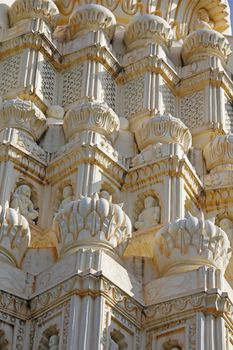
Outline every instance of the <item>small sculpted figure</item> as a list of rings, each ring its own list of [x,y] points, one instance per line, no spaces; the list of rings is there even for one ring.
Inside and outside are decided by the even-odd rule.
[[[140,229],[158,224],[160,220],[160,206],[159,206],[157,201],[154,197],[150,196],[149,196],[145,198],[144,203],[144,208],[140,214],[138,218],[138,221],[135,222],[135,227],[136,229]]]
[[[221,219],[219,223],[219,227],[224,231],[225,231],[231,244],[231,247],[233,247],[233,224],[232,220],[231,220],[228,218],[224,218],[222,219]]]
[[[49,339],[49,350],[58,350],[59,348],[59,336],[57,335],[52,335]]]
[[[134,137],[133,133],[129,131],[129,121],[125,118],[119,118],[120,122],[120,131],[119,129],[118,135],[114,143],[114,146],[119,153],[121,155],[125,157],[126,158],[130,158],[134,156],[135,152]]]
[[[20,214],[30,221],[34,221],[38,216],[38,212],[39,211],[35,210],[34,205],[31,199],[31,188],[27,185],[21,185],[19,186],[18,186],[13,194],[11,202],[11,208],[18,210]]]
[[[198,16],[194,23],[194,30],[198,30],[203,29],[212,30],[214,27],[214,22],[210,20],[210,18],[207,10],[205,9],[199,9],[198,14]]]
[[[57,26],[53,34],[53,38],[58,41],[61,42],[66,42],[71,40],[70,29],[68,25],[64,25],[60,26]]]
[[[62,193],[62,200],[59,206],[59,210],[63,209],[66,205],[67,204],[72,201],[73,201],[73,190],[71,185],[67,185],[69,186],[65,186]]]
[[[109,350],[119,350],[119,347],[116,342],[111,339],[110,341]]]

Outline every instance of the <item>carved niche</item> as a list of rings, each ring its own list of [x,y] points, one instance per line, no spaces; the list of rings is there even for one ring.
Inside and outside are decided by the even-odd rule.
[[[56,326],[52,325],[54,326],[51,326],[43,332],[43,333],[40,340],[38,350],[58,350],[59,348],[59,340],[60,342],[59,332]]]

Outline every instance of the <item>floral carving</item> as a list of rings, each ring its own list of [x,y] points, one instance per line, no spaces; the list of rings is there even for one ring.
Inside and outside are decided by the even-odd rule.
[[[105,104],[92,101],[94,102],[85,102],[75,107],[67,112],[65,116],[64,123],[64,128],[66,136],[68,139],[77,133],[87,130],[87,131],[91,130],[107,136],[115,131],[119,130],[119,120],[117,116],[113,110]]]
[[[113,204],[108,193],[102,190],[100,196],[96,193],[89,197],[82,197],[78,200],[71,202],[61,209],[54,219],[54,225],[62,255],[68,252],[77,250],[80,247],[91,245],[92,247],[103,248],[114,250],[120,255],[122,255],[127,245],[128,240],[131,236],[131,223],[129,218],[123,211],[119,205]]]
[[[162,17],[151,14],[146,14],[141,16],[137,16],[127,27],[125,33],[124,40],[129,51],[130,50],[143,46],[153,42],[160,44],[165,47],[169,46],[173,37],[172,31],[170,26]]]
[[[76,11],[74,11],[70,17],[69,23],[71,28],[71,36],[74,37],[78,33],[85,31],[102,30],[106,32],[110,39],[112,39],[114,32],[116,21],[114,16],[111,11],[103,6],[94,4],[89,4],[78,7]]]
[[[7,262],[15,266],[20,266],[23,258],[25,254],[30,243],[31,235],[29,225],[25,217],[20,214],[15,210],[6,206],[4,207],[0,206],[0,260]]]
[[[188,35],[184,42],[182,50],[182,57],[185,64],[190,64],[196,61],[202,60],[210,57],[215,56],[219,58],[224,62],[226,62],[231,52],[230,44],[229,43],[225,36],[218,32],[213,30],[205,29],[200,29],[195,31]]]
[[[8,100],[4,101],[0,106],[0,129],[8,128],[10,127],[14,128],[21,129],[29,134],[37,141],[46,129],[46,118],[42,112],[37,108],[35,104],[30,101],[26,101],[19,98]]]
[[[50,26],[54,27],[56,23],[57,17],[59,13],[58,9],[55,4],[52,0],[16,0],[12,5],[9,11],[9,17],[11,26],[13,26],[19,21],[24,19],[37,18],[41,18]]]
[[[232,134],[228,134],[226,135],[218,135],[209,143],[205,146],[203,153],[206,164],[207,169],[210,170],[220,165],[226,164],[225,165],[233,164],[233,136]]]
[[[141,150],[151,145],[159,143],[178,143],[182,147],[185,152],[187,152],[191,146],[192,139],[191,134],[188,129],[183,123],[180,119],[172,117],[170,114],[164,114],[162,115],[158,113],[154,117],[150,118],[143,122],[141,126],[136,132],[136,138],[138,145]]]
[[[196,268],[203,265],[209,265],[214,266],[224,271],[228,265],[231,254],[230,243],[226,233],[222,229],[215,225],[210,220],[205,220],[203,216],[200,218],[195,217],[188,213],[186,219],[179,219],[163,227],[155,236],[155,246],[154,257],[162,274],[169,274],[181,272],[184,267],[186,271]]]

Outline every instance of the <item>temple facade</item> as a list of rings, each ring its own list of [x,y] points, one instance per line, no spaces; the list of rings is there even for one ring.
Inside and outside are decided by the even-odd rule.
[[[233,350],[233,45],[227,0],[97,0],[0,0],[0,350]]]

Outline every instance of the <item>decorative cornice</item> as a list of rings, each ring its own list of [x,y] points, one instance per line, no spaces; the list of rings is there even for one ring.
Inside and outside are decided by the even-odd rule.
[[[232,304],[228,297],[226,293],[219,294],[215,289],[205,292],[197,293],[172,300],[163,302],[158,304],[152,305],[145,307],[142,319],[143,323],[148,327],[153,324],[157,321],[161,322],[161,319],[174,316],[177,316],[177,314],[187,313],[191,313],[199,311],[205,311],[206,314],[212,314],[216,316],[221,316],[232,317]]]
[[[9,10],[9,17],[11,26],[14,26],[18,22],[22,20],[27,19],[42,18],[48,25],[50,27],[54,28],[59,14],[59,10],[55,4],[52,0],[15,0]]]
[[[147,186],[150,184],[154,184],[162,180],[165,176],[169,176],[180,177],[184,179],[185,185],[189,190],[193,197],[198,197],[203,189],[202,183],[194,171],[190,163],[184,158],[180,159],[176,156],[172,157],[167,157],[147,165],[143,165],[129,170],[125,178],[125,182],[123,188],[128,191],[135,191],[142,188]]]

